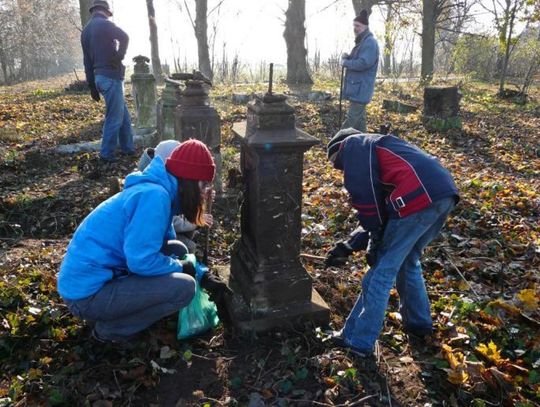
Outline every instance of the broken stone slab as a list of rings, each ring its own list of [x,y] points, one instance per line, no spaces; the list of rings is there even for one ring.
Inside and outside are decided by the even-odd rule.
[[[408,114],[416,112],[418,108],[413,105],[404,103],[398,100],[392,100],[384,99],[383,102],[382,108],[387,111],[399,113]]]
[[[93,152],[100,151],[101,145],[101,140],[96,140],[94,141],[84,142],[57,146],[53,151],[57,153],[64,154],[74,154],[84,152]],[[138,134],[134,136],[134,144],[136,148],[140,148],[153,147],[157,144],[157,131],[147,132],[142,134]]]
[[[307,100],[312,102],[323,101],[331,100],[332,96],[332,94],[328,92],[322,91],[316,91],[314,92],[309,92],[307,95]]]
[[[234,93],[232,96],[232,102],[235,104],[246,104],[254,98],[253,95],[254,94],[240,93]]]
[[[333,97],[331,93],[324,91],[309,91],[305,92],[291,92],[290,96],[297,98],[295,99],[303,100],[311,102],[321,102],[331,100]]]

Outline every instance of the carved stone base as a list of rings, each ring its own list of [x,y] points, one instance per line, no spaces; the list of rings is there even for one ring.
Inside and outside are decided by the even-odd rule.
[[[326,303],[315,289],[312,290],[311,300],[274,306],[263,313],[253,313],[244,299],[236,282],[231,277],[229,267],[225,266],[215,268],[217,272],[222,279],[227,282],[236,295],[227,299],[227,308],[233,325],[241,331],[246,332],[265,332],[280,328],[280,330],[302,327],[304,323],[311,322],[319,326],[324,326],[328,325],[330,318],[330,310]]]

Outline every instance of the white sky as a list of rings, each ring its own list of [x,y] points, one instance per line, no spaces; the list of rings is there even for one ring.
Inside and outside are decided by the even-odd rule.
[[[213,24],[217,22],[217,33],[214,52],[217,60],[221,60],[224,47],[230,61],[237,52],[242,62],[254,64],[264,61],[279,64],[286,64],[286,50],[283,35],[283,27],[284,12],[287,6],[287,0],[224,0],[218,14],[216,9],[209,18],[209,37],[212,37]],[[353,44],[352,22],[354,13],[351,0],[342,0],[327,8],[334,1],[330,0],[306,0],[306,18],[307,40],[309,57],[312,58],[316,49],[320,49],[322,61],[333,55],[349,50]],[[197,51],[194,33],[182,0],[154,0],[160,48],[160,56],[163,63],[168,62],[172,67],[174,58],[179,58],[182,64],[187,58],[188,65],[197,62]],[[133,56],[140,54],[150,56],[149,31],[146,4],[146,0],[109,0],[114,12],[113,20],[130,35],[130,42],[126,62],[130,61]],[[382,48],[384,29],[381,11],[376,6],[370,19],[370,28],[377,38]],[[218,4],[218,0],[208,0],[208,11]],[[194,0],[187,0],[194,17]],[[490,15],[479,16],[486,23]],[[419,51],[419,39],[417,35],[415,49]],[[182,11],[176,4],[181,3]]]

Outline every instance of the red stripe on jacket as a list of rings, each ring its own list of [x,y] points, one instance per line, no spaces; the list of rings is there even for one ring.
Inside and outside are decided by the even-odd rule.
[[[381,182],[395,186],[395,187],[387,199],[401,218],[426,208],[431,205],[432,201],[430,197],[412,165],[395,153],[384,147],[376,146],[376,152],[379,164],[380,174],[379,172]],[[404,198],[408,195],[416,192],[421,189],[421,193],[416,197],[407,201],[404,207],[399,207],[398,198]]]

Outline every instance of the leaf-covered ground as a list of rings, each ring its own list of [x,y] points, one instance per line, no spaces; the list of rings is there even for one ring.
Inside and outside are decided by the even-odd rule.
[[[403,334],[394,291],[378,349],[376,365],[366,364],[341,349],[332,347],[315,327],[307,325],[303,330],[248,337],[221,328],[201,338],[180,343],[175,339],[176,316],[161,322],[127,347],[102,346],[89,339],[89,328],[71,316],[55,291],[55,275],[72,232],[87,213],[109,195],[117,177],[124,177],[135,165],[136,159],[126,158],[112,168],[99,167],[95,153],[64,156],[49,152],[57,144],[99,138],[102,105],[93,103],[88,96],[63,93],[66,83],[61,80],[0,89],[0,311],[0,405],[87,405],[91,406],[132,405],[247,405],[250,401],[276,405],[422,405],[479,406],[508,405],[531,406],[540,403],[540,223],[540,157],[538,92],[526,106],[495,98],[493,86],[466,83],[462,90],[463,130],[442,134],[425,132],[419,114],[401,115],[381,111],[382,98],[407,93],[415,104],[421,102],[421,91],[415,84],[379,86],[373,103],[368,107],[368,126],[375,131],[381,123],[391,121],[402,136],[437,156],[453,172],[463,197],[441,237],[427,249],[423,262],[437,330],[427,344]],[[332,308],[332,326],[340,328],[357,296],[366,265],[360,254],[342,269],[324,269],[319,259],[336,239],[342,238],[356,225],[339,173],[329,168],[323,146],[336,130],[337,102],[309,103],[293,100],[299,126],[322,141],[305,155],[303,259],[317,289]],[[239,234],[235,189],[231,188],[228,200],[217,204],[218,225],[212,233],[211,258],[213,264],[226,264],[229,248]],[[215,102],[223,118],[223,151],[226,170],[238,167],[238,149],[229,130],[233,122],[245,119],[245,106],[234,106],[221,97],[235,91],[262,91],[262,87],[218,87]],[[336,92],[336,82],[318,86]]]

